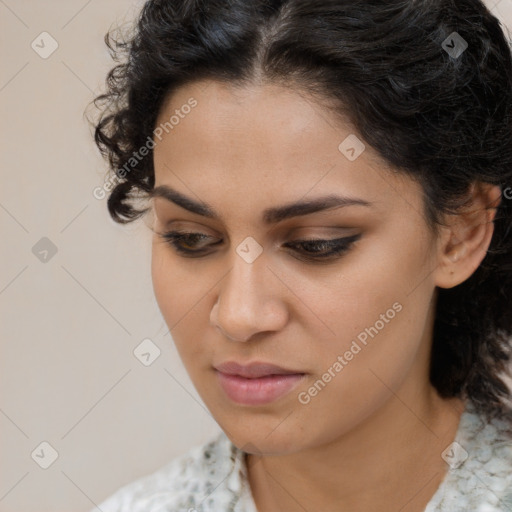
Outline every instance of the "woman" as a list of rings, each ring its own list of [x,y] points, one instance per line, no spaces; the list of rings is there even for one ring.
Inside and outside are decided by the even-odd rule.
[[[122,43],[107,34],[106,41],[119,64],[108,74],[108,91],[95,100],[102,113],[95,123],[95,141],[111,166],[109,210],[114,220],[125,224],[147,214],[153,231],[152,275],[156,299],[195,388],[224,432],[153,473],[121,488],[99,506],[102,511],[394,511],[512,511],[512,417],[507,377],[512,331],[512,62],[508,43],[497,20],[479,0],[357,1],[307,0],[149,0],[143,8],[133,33]]]

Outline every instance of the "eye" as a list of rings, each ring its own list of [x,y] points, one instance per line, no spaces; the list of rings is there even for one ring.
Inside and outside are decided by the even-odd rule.
[[[299,254],[300,259],[315,261],[329,260],[337,257],[349,250],[354,243],[361,238],[361,234],[356,234],[351,236],[333,239],[309,239],[297,240],[285,244],[285,246],[293,248],[300,247]]]
[[[296,240],[284,244],[285,247],[291,248],[298,254],[297,258],[308,261],[324,261],[335,258],[350,249],[353,243],[360,239],[361,233],[347,237],[332,239],[308,239]],[[197,248],[201,241],[206,241],[213,238],[202,233],[194,232],[171,231],[157,234],[178,253],[187,257],[200,257],[209,252],[207,249],[223,242],[222,240]]]
[[[201,255],[207,251],[203,248],[197,249],[197,243],[198,241],[211,239],[211,237],[202,233],[174,231],[159,234],[159,236],[175,250],[179,253],[193,257],[197,254]],[[216,243],[210,245],[217,245],[220,241]]]

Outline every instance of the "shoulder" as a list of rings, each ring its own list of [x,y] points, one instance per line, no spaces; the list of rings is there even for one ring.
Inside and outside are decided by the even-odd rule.
[[[94,511],[99,509],[103,512],[162,512],[167,510],[175,512],[197,512],[209,510],[238,510],[232,506],[240,499],[242,492],[244,454],[231,443],[222,431],[215,438],[204,444],[193,448],[183,455],[174,459],[163,467],[152,473],[122,487],[102,503]]]
[[[461,418],[455,441],[442,453],[449,467],[446,477],[424,512],[459,512],[470,510],[476,512],[507,512],[512,510],[512,412],[500,418],[495,418],[489,422],[477,413],[472,405],[469,404]]]

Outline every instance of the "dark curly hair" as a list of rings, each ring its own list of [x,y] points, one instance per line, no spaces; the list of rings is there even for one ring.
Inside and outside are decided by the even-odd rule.
[[[489,419],[509,409],[511,393],[503,377],[509,373],[512,330],[512,188],[512,63],[510,45],[499,22],[479,0],[150,0],[144,5],[132,32],[116,37],[111,29],[104,39],[116,63],[106,79],[107,91],[92,102],[101,113],[93,120],[95,143],[109,163],[108,209],[115,222],[126,223],[141,217],[149,208],[136,208],[136,199],[149,197],[155,182],[152,153],[146,158],[133,158],[139,148],[151,142],[157,117],[167,95],[181,86],[199,80],[210,79],[241,86],[264,81],[297,88],[332,102],[339,116],[348,117],[362,137],[398,172],[405,173],[422,184],[425,220],[435,234],[445,214],[460,212],[472,182],[499,185],[504,193],[496,212],[494,234],[487,254],[478,269],[466,281],[450,289],[438,289],[434,327],[430,380],[441,396],[467,398]],[[449,51],[455,45],[453,37],[462,37],[468,44],[461,56]]]

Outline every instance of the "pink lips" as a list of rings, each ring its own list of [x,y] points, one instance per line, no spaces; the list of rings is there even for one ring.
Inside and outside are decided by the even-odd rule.
[[[248,405],[259,405],[271,402],[291,391],[306,374],[265,363],[253,363],[244,366],[234,362],[226,362],[215,367],[220,385],[228,397],[236,403]]]

